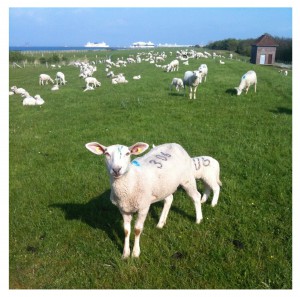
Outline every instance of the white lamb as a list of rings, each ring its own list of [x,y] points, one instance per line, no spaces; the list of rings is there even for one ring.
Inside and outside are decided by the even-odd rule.
[[[141,75],[136,75],[138,76],[133,76],[134,81],[135,80],[137,80],[141,79]]]
[[[197,71],[186,71],[184,75],[183,82],[184,88],[185,90],[185,86],[188,86],[189,88],[189,95],[190,99],[196,99],[196,93],[198,85],[202,82],[202,78],[200,72],[196,70]]]
[[[45,82],[47,85],[49,80],[53,85],[54,83],[54,82],[52,78],[47,74],[40,74],[39,79],[39,83],[40,85],[44,85]]]
[[[206,64],[201,64],[198,69],[198,70],[200,73],[203,81],[203,78],[205,83],[206,81],[206,80],[208,72],[208,68]]]
[[[50,89],[53,91],[55,91],[59,90],[59,86],[60,85],[56,84]]]
[[[170,85],[170,90],[171,92],[173,85],[176,89],[178,93],[181,87],[182,89],[183,87],[183,83],[182,79],[178,78],[173,78],[173,79]]]
[[[114,145],[107,147],[96,142],[86,143],[86,148],[96,155],[105,155],[107,169],[110,176],[111,191],[110,198],[113,204],[118,207],[123,217],[124,223],[125,240],[123,254],[123,258],[130,257],[130,248],[129,241],[131,229],[131,222],[133,214],[137,212],[138,216],[135,225],[135,238],[132,256],[139,257],[140,253],[140,245],[139,243],[145,220],[151,204],[158,201],[164,200],[165,202],[157,227],[161,228],[165,225],[168,213],[173,200],[173,194],[179,186],[182,186],[193,201],[196,209],[196,223],[200,223],[202,219],[201,202],[201,196],[197,189],[193,169],[193,161],[185,150],[178,144],[165,144],[157,146],[145,155],[132,161],[130,159],[130,155],[139,155],[149,148],[148,144],[139,142],[129,147],[122,145]]]
[[[112,84],[115,84],[128,83],[128,82],[123,74],[118,74],[117,77],[113,78],[112,80]]]
[[[57,84],[65,85],[66,83],[65,77],[64,73],[61,72],[57,72],[56,75],[55,82],[56,80]]]
[[[101,86],[101,84],[96,78],[92,77],[88,77],[86,78],[85,79],[86,85],[86,89],[89,85],[90,87],[90,83],[95,89],[97,86]]]
[[[251,70],[242,76],[241,81],[239,87],[235,87],[235,88],[237,91],[237,95],[240,95],[245,88],[245,90],[246,95],[248,91],[250,86],[253,85],[254,85],[254,90],[256,94],[257,77],[255,71]]]
[[[44,98],[43,100],[39,94],[35,95],[34,97],[36,100],[36,105],[41,105],[45,103]]]
[[[177,59],[172,61],[167,65],[166,71],[168,72],[177,71],[179,70],[179,62]]]
[[[194,165],[194,175],[196,179],[202,180],[205,186],[205,191],[202,197],[201,203],[205,203],[210,194],[211,190],[213,191],[212,207],[216,206],[218,201],[220,190],[220,186],[222,186],[220,179],[220,167],[219,162],[215,159],[211,157],[207,156],[201,156],[192,158]]]
[[[12,86],[11,89],[15,94],[20,94],[21,95],[27,92],[24,88],[17,88],[16,86]]]
[[[226,63],[224,61],[220,60],[219,63],[224,65]]]
[[[28,92],[24,92],[26,93],[22,94],[22,97],[26,97],[25,98],[23,101],[23,106],[31,106],[36,105],[36,99],[31,96]]]

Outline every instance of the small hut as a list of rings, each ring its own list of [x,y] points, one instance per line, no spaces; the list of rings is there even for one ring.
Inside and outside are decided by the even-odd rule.
[[[272,36],[266,33],[257,39],[253,45],[252,43],[251,50],[251,58],[250,62],[254,64],[268,65],[272,65],[275,61],[276,49],[278,45],[272,37]]]

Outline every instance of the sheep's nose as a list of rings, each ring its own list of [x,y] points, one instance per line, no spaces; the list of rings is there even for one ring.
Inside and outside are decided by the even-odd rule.
[[[111,169],[113,170],[115,176],[119,176],[120,174],[121,167],[119,167]]]

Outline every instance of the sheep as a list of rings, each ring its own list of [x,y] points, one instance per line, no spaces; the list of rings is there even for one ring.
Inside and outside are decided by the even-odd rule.
[[[86,89],[91,83],[93,87],[96,88],[97,86],[101,86],[101,84],[96,78],[92,77],[89,77],[85,78],[86,85]]]
[[[22,94],[22,97],[26,97],[25,98],[23,101],[23,106],[31,106],[36,105],[36,99],[31,96],[28,92],[24,92],[26,93]]]
[[[88,86],[82,91],[85,92],[90,90],[94,90],[95,88],[91,86]]]
[[[221,60],[218,62],[223,65],[224,63],[225,65],[225,62]]]
[[[53,91],[59,90],[59,86],[60,85],[56,84],[50,89]]]
[[[208,72],[208,68],[206,64],[201,64],[198,69],[198,70],[200,73],[203,81],[203,77],[204,78],[204,82],[206,82],[206,80]]]
[[[219,162],[215,159],[209,156],[201,156],[192,158],[194,165],[193,170],[194,168],[194,175],[196,180],[201,179],[205,186],[205,191],[202,197],[201,203],[205,203],[210,194],[211,190],[213,191],[213,197],[211,205],[213,207],[217,205],[220,191],[220,186],[222,186],[220,179],[220,167]]]
[[[141,75],[136,75],[138,76],[133,76],[134,81],[135,80],[137,80],[141,79]]]
[[[235,87],[235,88],[237,91],[237,95],[239,96],[245,88],[245,90],[246,95],[248,91],[250,86],[253,85],[254,85],[254,90],[256,94],[257,77],[255,71],[251,70],[242,76],[241,81],[239,87]]]
[[[57,84],[65,85],[66,83],[65,77],[64,73],[61,72],[57,72],[56,75],[55,82],[56,80]]]
[[[47,74],[40,74],[39,79],[39,85],[44,85],[44,81],[47,85],[48,83],[49,80],[53,85],[54,83],[54,82],[52,78]]]
[[[176,89],[179,93],[180,88],[183,88],[183,83],[182,79],[178,78],[173,78],[173,79],[170,85],[170,91],[171,91],[173,86],[175,86]]]
[[[112,79],[112,84],[128,83],[128,82],[124,76],[122,75],[124,74],[118,74],[118,76]]]
[[[34,97],[36,101],[36,105],[41,105],[45,103],[44,98],[43,100],[39,94],[35,95]]]
[[[183,82],[184,90],[185,88],[185,86],[189,86],[189,96],[191,100],[192,98],[196,99],[196,93],[198,85],[202,82],[202,78],[200,72],[196,70],[197,71],[186,71],[184,75]]]
[[[21,95],[27,92],[24,88],[17,88],[16,86],[12,86],[11,89],[15,94],[20,94]]]
[[[118,207],[123,217],[125,238],[123,253],[123,258],[128,258],[130,255],[130,248],[129,241],[131,229],[131,222],[133,214],[137,212],[138,216],[135,225],[135,239],[132,253],[132,257],[139,257],[140,253],[140,245],[139,243],[145,220],[151,204],[158,201],[164,200],[164,206],[157,227],[162,228],[166,223],[167,216],[173,200],[173,193],[176,191],[177,187],[181,185],[194,202],[196,213],[196,223],[198,224],[202,221],[201,200],[201,196],[197,189],[196,182],[193,171],[193,161],[183,147],[175,143],[164,144],[157,146],[152,149],[145,155],[135,159],[131,162],[130,155],[139,155],[148,149],[149,145],[146,143],[139,142],[129,147],[122,145],[114,145],[107,147],[96,142],[90,142],[85,145],[88,150],[97,155],[105,154],[106,160],[106,165],[110,179],[111,190],[110,197],[111,202]]]
[[[177,70],[178,72],[179,68],[179,62],[178,60],[174,60],[170,62],[167,66],[166,71],[169,72],[175,71]]]

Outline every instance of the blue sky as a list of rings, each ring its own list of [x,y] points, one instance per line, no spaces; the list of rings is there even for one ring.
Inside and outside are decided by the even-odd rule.
[[[195,44],[206,44],[213,41],[229,38],[243,39],[248,38],[255,38],[267,32],[274,36],[285,37],[292,37],[292,8],[265,8],[202,8],[198,7],[176,8],[125,8],[73,7],[65,8],[61,7],[53,8],[16,7],[18,8],[9,8],[9,46],[22,46],[26,45],[33,46],[83,46],[87,41],[100,42],[104,41],[111,46],[127,46],[136,41],[151,41],[156,44],[160,43]]]

